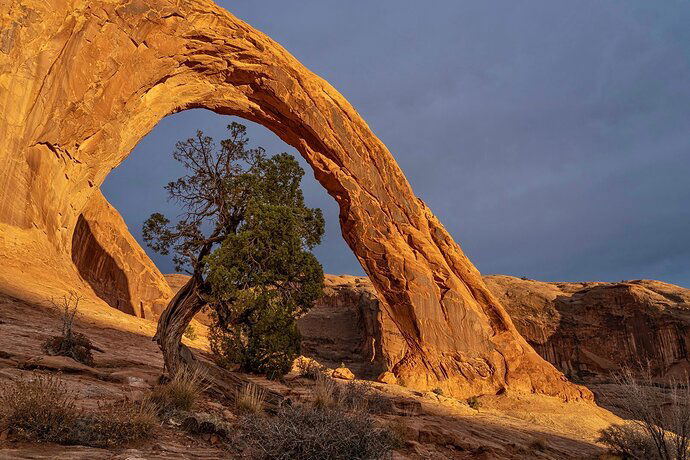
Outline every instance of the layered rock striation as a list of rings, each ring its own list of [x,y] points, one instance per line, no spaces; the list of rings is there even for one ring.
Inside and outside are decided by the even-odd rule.
[[[581,283],[548,283],[499,275],[484,277],[487,285],[507,308],[518,329],[533,347],[546,359],[572,378],[590,383],[610,381],[610,373],[626,366],[634,369],[649,364],[655,376],[662,380],[679,379],[690,373],[690,290],[671,284],[650,280],[637,280],[612,283],[593,282]]]
[[[325,81],[309,71],[277,43],[207,0],[131,0],[127,1],[23,0],[0,3],[0,191],[1,255],[18,260],[29,260],[63,282],[84,279],[74,260],[95,274],[116,273],[113,283],[92,287],[120,308],[124,282],[114,265],[104,257],[102,269],[72,244],[75,238],[89,246],[127,253],[122,244],[130,239],[124,226],[96,244],[86,237],[82,217],[100,196],[99,185],[164,116],[190,108],[207,108],[220,114],[235,115],[264,125],[302,154],[327,192],[339,203],[342,234],[368,274],[380,300],[380,308],[402,339],[395,349],[392,370],[403,383],[421,389],[438,387],[458,396],[495,392],[507,387],[575,399],[591,397],[589,391],[572,384],[521,337],[501,303],[485,285],[479,273],[427,206],[415,195],[393,157],[349,103]],[[137,299],[151,296],[130,291],[141,272],[123,267],[132,310],[137,313]],[[13,283],[13,276],[5,276],[2,282]]]

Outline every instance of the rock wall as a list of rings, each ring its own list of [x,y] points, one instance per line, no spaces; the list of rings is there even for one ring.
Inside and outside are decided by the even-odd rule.
[[[81,277],[88,282],[96,294],[111,306],[131,315],[155,320],[164,309],[173,292],[163,276],[127,230],[124,220],[99,192],[89,201],[87,206],[79,217],[73,234],[71,258]]]
[[[484,278],[488,286],[506,307],[520,332],[539,353],[566,374],[577,380],[594,383],[609,380],[609,373],[623,366],[635,367],[640,363],[649,363],[655,375],[662,380],[681,377],[690,372],[690,290],[658,281],[640,280],[612,283],[547,283],[504,276],[489,276]]]
[[[654,375],[663,382],[690,373],[690,290],[658,281],[642,280],[614,283],[591,282],[585,283],[549,283],[500,275],[484,276],[487,285],[506,307],[519,331],[542,356],[571,378],[589,384],[610,381],[610,372],[625,366],[635,368],[640,363],[650,363]],[[387,345],[401,339],[378,307],[376,294],[367,278],[328,275],[326,295],[299,322],[303,338],[303,353],[329,366],[343,362],[359,377],[369,378],[390,367],[396,358],[389,354],[398,348]]]
[[[81,216],[99,196],[99,186],[106,176],[164,116],[190,108],[206,108],[221,114],[235,115],[263,124],[305,156],[319,182],[339,204],[342,235],[370,277],[380,299],[381,308],[403,339],[390,354],[396,357],[393,370],[403,383],[421,389],[438,387],[458,396],[497,392],[506,387],[560,396],[566,399],[591,398],[587,389],[570,384],[561,373],[539,356],[519,334],[498,299],[486,288],[481,276],[426,205],[416,197],[394,158],[352,107],[334,88],[304,67],[277,43],[207,0],[93,0],[22,0],[0,3],[0,188],[0,225],[11,237],[0,240],[0,253],[45,264],[44,270],[61,274],[62,279],[81,279],[71,257],[75,231]],[[129,286],[136,286],[136,273],[125,273]],[[114,292],[107,284],[100,289]],[[111,263],[106,272],[116,272]],[[98,242],[110,253],[106,243]]]

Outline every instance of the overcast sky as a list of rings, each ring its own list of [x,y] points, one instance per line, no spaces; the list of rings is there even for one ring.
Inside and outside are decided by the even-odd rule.
[[[658,279],[690,288],[690,0],[468,1],[427,1],[239,0],[218,3],[280,43],[310,69],[326,79],[348,99],[395,156],[416,192],[442,221],[482,273],[501,273],[552,281]],[[142,221],[153,211],[161,210],[173,218],[177,213],[161,187],[182,173],[170,155],[175,142],[201,129],[220,140],[231,118],[196,109],[166,118],[140,143],[129,158],[107,178],[102,190],[140,241]],[[328,234],[316,253],[328,273],[364,273],[340,235],[337,206],[307,171],[304,187],[309,204],[324,209]],[[249,123],[252,139],[271,153],[286,151],[298,154],[266,129]],[[147,250],[164,273],[173,271],[171,262]]]

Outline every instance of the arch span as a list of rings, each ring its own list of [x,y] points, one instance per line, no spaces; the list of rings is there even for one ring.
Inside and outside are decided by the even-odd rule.
[[[5,231],[24,236],[19,249],[26,252],[47,251],[70,265],[70,242],[79,215],[99,193],[98,186],[157,122],[168,114],[191,108],[206,108],[221,114],[236,115],[268,127],[305,157],[319,182],[338,203],[343,236],[360,261],[383,300],[382,309],[396,327],[402,340],[389,343],[390,365],[404,384],[421,389],[440,387],[458,396],[500,391],[506,387],[573,398],[590,397],[588,391],[569,383],[556,369],[539,357],[518,333],[504,309],[484,285],[477,270],[423,202],[418,199],[390,153],[351,106],[334,88],[305,68],[277,43],[207,0],[131,0],[124,2],[66,0],[21,0],[0,8],[4,31],[0,39],[0,142],[4,147],[0,169],[0,220]],[[18,250],[3,239],[3,251],[9,258]]]

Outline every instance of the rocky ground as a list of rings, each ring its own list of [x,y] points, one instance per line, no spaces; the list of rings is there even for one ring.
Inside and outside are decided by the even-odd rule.
[[[466,402],[428,392],[415,392],[396,385],[372,383],[381,394],[393,402],[391,412],[376,416],[380,423],[404,426],[406,446],[393,454],[398,458],[597,458],[604,450],[594,442],[599,430],[619,418],[589,402],[565,403],[556,398],[515,393],[481,397],[479,410],[473,409]],[[87,367],[67,358],[45,356],[40,345],[45,338],[58,332],[59,322],[57,311],[48,303],[2,295],[0,301],[0,385],[9,385],[14,381],[29,378],[32,372],[60,372],[82,406],[94,408],[104,402],[117,400],[125,396],[135,397],[153,386],[162,372],[162,357],[157,347],[150,339],[155,330],[155,323],[109,308],[97,299],[87,297],[82,302],[77,330],[87,335],[102,352],[95,353],[95,366]],[[115,458],[128,459],[237,458],[242,454],[228,446],[200,436],[191,435],[168,423],[162,423],[153,439],[123,448],[103,449],[20,443],[5,439],[0,443],[0,458],[65,458],[96,459]],[[295,375],[289,375],[284,383],[268,382],[258,377],[242,376],[294,400],[309,400],[314,382]],[[205,396],[195,410],[201,412],[214,413],[232,423],[235,418],[231,402]],[[207,342],[202,336],[190,344],[201,357],[207,354]]]

